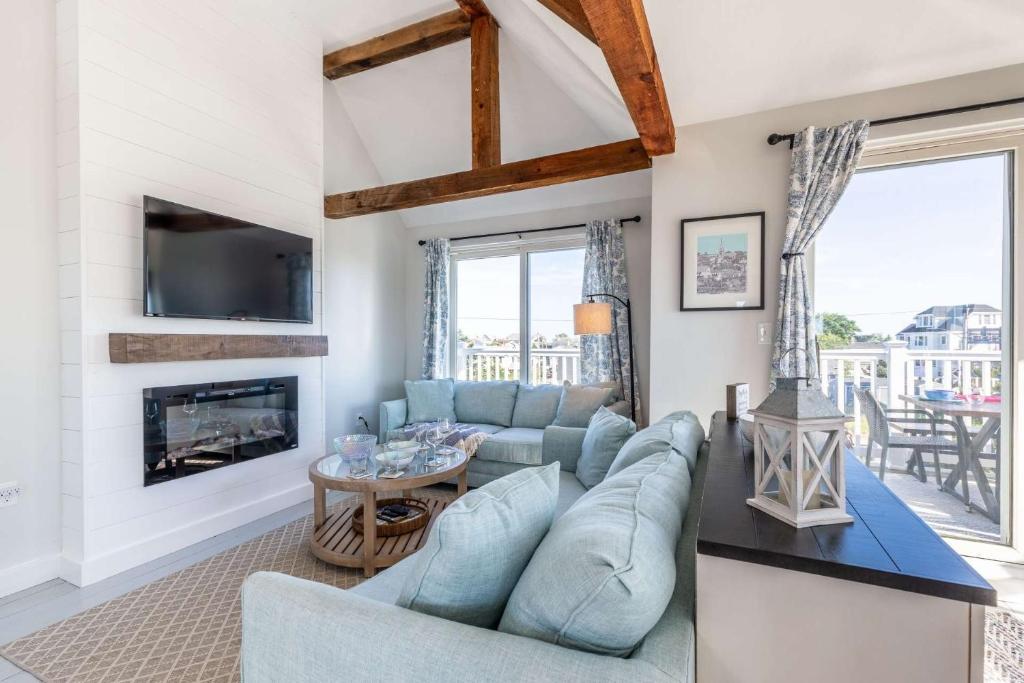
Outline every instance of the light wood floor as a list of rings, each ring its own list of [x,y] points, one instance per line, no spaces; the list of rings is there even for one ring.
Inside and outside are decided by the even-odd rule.
[[[0,644],[5,644],[143,586],[307,515],[312,513],[312,502],[305,502],[194,545],[84,588],[79,588],[58,578],[0,599]],[[37,679],[0,656],[0,683],[28,683]],[[333,494],[331,501],[346,494]]]

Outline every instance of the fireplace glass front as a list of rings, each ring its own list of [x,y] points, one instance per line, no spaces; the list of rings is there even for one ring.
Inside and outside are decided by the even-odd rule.
[[[296,448],[298,444],[298,416],[297,377],[270,378],[144,389],[143,405],[144,455],[144,482],[147,486]]]

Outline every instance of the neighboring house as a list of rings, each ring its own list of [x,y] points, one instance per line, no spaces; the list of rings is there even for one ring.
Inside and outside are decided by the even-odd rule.
[[[937,350],[1000,350],[1002,321],[1001,310],[985,304],[965,304],[952,306],[933,306],[917,314],[913,322],[895,335],[898,340],[906,341],[910,349]]]

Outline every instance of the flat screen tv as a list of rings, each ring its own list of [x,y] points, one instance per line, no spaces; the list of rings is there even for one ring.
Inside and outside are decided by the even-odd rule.
[[[251,320],[312,323],[312,242],[310,238],[146,196],[144,202],[144,314],[150,316]]]

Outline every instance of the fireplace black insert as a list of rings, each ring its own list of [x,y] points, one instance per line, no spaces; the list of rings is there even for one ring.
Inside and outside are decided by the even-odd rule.
[[[298,415],[297,376],[150,388],[143,391],[144,482],[147,486],[278,453],[298,447]]]

